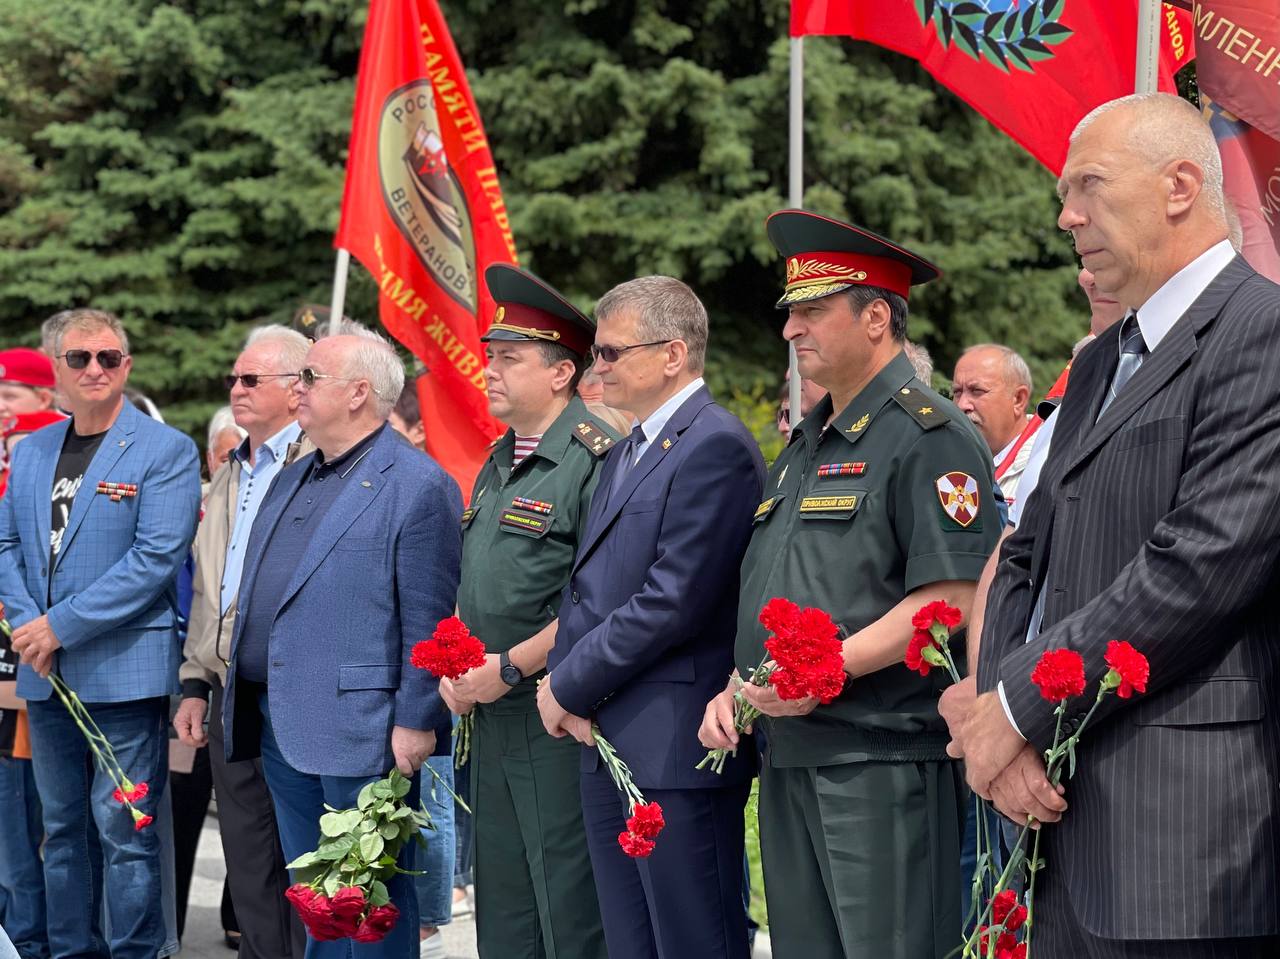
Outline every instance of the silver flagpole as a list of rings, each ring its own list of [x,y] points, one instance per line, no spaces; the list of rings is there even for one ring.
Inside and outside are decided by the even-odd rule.
[[[792,208],[801,209],[803,204],[803,37],[793,37],[790,41],[789,128],[789,203]],[[793,430],[799,423],[801,418],[801,380],[794,346],[789,346],[789,364],[790,376],[789,385],[790,425]]]
[[[330,315],[328,327],[328,335],[338,335],[345,307],[345,297],[351,257],[349,251],[343,248],[338,248],[335,266]]]
[[[1158,90],[1158,73],[1160,41],[1160,0],[1139,0],[1138,9],[1138,30],[1135,71],[1135,93],[1150,93]]]

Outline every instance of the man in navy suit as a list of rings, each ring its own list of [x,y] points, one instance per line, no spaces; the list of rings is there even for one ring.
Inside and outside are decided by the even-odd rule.
[[[222,720],[229,762],[260,756],[275,808],[286,861],[316,847],[325,804],[338,808],[353,806],[360,788],[396,767],[414,779],[408,802],[417,804],[417,772],[429,755],[449,752],[449,717],[430,674],[410,665],[411,648],[454,610],[461,558],[460,495],[457,486],[434,461],[404,441],[385,423],[403,387],[404,368],[387,341],[358,327],[356,334],[323,338],[309,352],[295,389],[299,392],[298,421],[317,448],[316,454],[299,460],[279,473],[260,509],[249,541],[230,656]],[[398,875],[387,887],[401,915],[394,929],[378,944],[308,941],[306,959],[416,955],[419,917],[410,876]],[[402,855],[401,867],[412,869],[412,845]]]
[[[633,414],[631,439],[614,447],[606,460],[560,612],[559,629],[538,698],[543,722],[552,736],[572,735],[585,745],[580,783],[585,822],[610,959],[747,958],[746,918],[742,900],[743,812],[753,770],[754,748],[742,748],[720,775],[695,768],[706,752],[697,736],[704,706],[732,667],[739,566],[762,489],[764,466],[755,441],[739,420],[714,403],[701,378],[707,339],[707,312],[692,290],[673,277],[649,276],[619,285],[598,302],[594,356],[609,405]],[[590,729],[592,719],[630,767],[647,801],[661,803],[667,824],[650,858],[630,860],[617,844],[627,813],[624,799],[599,763]]]

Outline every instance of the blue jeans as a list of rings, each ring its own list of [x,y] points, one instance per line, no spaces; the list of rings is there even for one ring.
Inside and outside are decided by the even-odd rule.
[[[161,877],[161,841],[154,828],[135,829],[131,816],[111,797],[116,785],[94,762],[85,738],[60,700],[28,701],[34,773],[42,804],[45,833],[44,882],[48,904],[48,934],[52,957],[110,954],[115,959],[154,959],[166,949]],[[153,815],[166,792],[168,776],[167,699],[155,698],[123,703],[85,705],[114,749],[117,760],[131,781],[148,783],[151,793],[136,804],[142,812]],[[98,923],[105,871],[110,932],[109,950]],[[91,833],[94,822],[101,842],[101,858],[94,854]]]
[[[0,759],[0,841],[0,922],[23,959],[45,959],[49,956],[43,872],[39,847],[43,837],[42,813],[30,759]]]
[[[423,801],[436,828],[432,830],[421,830],[427,846],[418,848],[417,867],[423,874],[415,877],[415,891],[420,912],[419,921],[422,927],[439,927],[451,921],[453,879],[455,858],[454,799],[445,787],[453,788],[452,755],[430,757],[426,762],[438,775],[443,784],[425,770],[421,773],[422,781],[421,789]]]
[[[471,813],[459,807],[455,804],[453,809],[456,854],[454,869],[454,887],[461,888],[473,884],[473,874],[472,861],[473,825]],[[471,761],[453,770],[454,788],[458,796],[471,805],[470,786]]]
[[[261,744],[263,770],[275,809],[278,829],[285,860],[289,862],[317,847],[320,838],[319,821],[326,804],[338,809],[354,807],[360,789],[383,776],[351,777],[314,775],[298,771],[285,760],[273,733],[265,689],[259,701],[264,720]],[[397,875],[387,885],[391,900],[400,912],[399,919],[384,939],[376,943],[358,943],[348,939],[319,942],[308,936],[305,959],[374,959],[379,956],[400,959],[418,954],[418,907],[411,876]],[[399,864],[403,869],[414,870],[416,843],[409,842],[401,853]],[[404,800],[415,808],[419,802],[420,774],[413,777],[411,790]]]

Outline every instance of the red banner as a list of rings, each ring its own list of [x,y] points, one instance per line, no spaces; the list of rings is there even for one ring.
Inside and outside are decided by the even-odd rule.
[[[1137,3],[1118,0],[863,0],[791,0],[791,35],[844,35],[875,43],[916,59],[942,84],[948,87],[1055,173],[1061,173],[1072,129],[1094,106],[1134,91],[1137,30]],[[1164,3],[1159,89],[1174,92],[1173,73],[1192,59],[1190,16]]]
[[[492,155],[460,60],[436,0],[372,0],[360,60],[343,204],[335,245],[347,249],[369,269],[380,286],[380,317],[387,330],[424,362],[428,375],[420,379],[421,412],[428,450],[468,493],[491,441],[502,429],[489,413],[479,337],[489,323],[495,308],[481,277],[490,262],[516,262],[517,255]]]
[[[1198,52],[1197,79],[1203,107],[1218,140],[1223,163],[1225,192],[1236,210],[1243,233],[1242,254],[1255,269],[1280,283],[1280,7],[1275,0],[1205,0],[1196,3],[1194,13]]]

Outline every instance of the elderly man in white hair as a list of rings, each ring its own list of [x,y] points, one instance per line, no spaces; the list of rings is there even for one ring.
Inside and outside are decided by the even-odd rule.
[[[397,768],[412,780],[411,805],[418,804],[418,770],[430,755],[449,753],[450,717],[431,674],[410,665],[411,648],[454,611],[461,559],[461,497],[455,482],[428,456],[403,441],[386,423],[404,384],[404,368],[388,342],[367,330],[353,329],[318,341],[310,349],[294,387],[300,425],[318,449],[280,472],[264,500],[250,536],[232,639],[222,720],[228,762],[261,757],[287,862],[316,847],[324,807],[353,807],[361,787]],[[419,923],[411,875],[398,875],[387,887],[400,918],[381,942],[307,941],[307,959],[416,955]],[[412,870],[414,844],[407,845],[399,865]]]
[[[209,430],[210,482],[195,543],[192,609],[180,675],[184,697],[173,721],[180,740],[193,748],[209,745],[210,764],[218,797],[221,840],[227,864],[228,883],[240,931],[240,959],[301,959],[305,946],[302,929],[283,897],[288,881],[272,804],[259,759],[230,763],[225,760],[221,718],[226,669],[244,561],[252,528],[270,484],[287,464],[315,452],[297,422],[298,397],[294,389],[311,343],[301,334],[286,326],[272,325],[254,329],[224,381],[232,404],[215,414]],[[218,463],[212,455],[225,438],[233,443],[227,457]]]
[[[1129,308],[1128,316],[1083,349],[1075,361],[1043,472],[1017,531],[1005,542],[988,601],[979,654],[977,695],[949,750],[965,758],[969,785],[1014,820],[1053,823],[1040,833],[1034,936],[1036,957],[1270,957],[1280,954],[1280,798],[1276,744],[1280,739],[1280,623],[1272,603],[1280,582],[1280,376],[1280,287],[1257,274],[1231,247],[1223,199],[1221,165],[1213,136],[1193,106],[1162,93],[1122,98],[1095,110],[1076,128],[1059,184],[1061,228],[1069,231],[1099,290]],[[1080,730],[1118,639],[1131,644],[1149,662],[1149,672],[1119,662],[1136,694],[1103,696],[1086,726],[1075,772],[1062,795],[1045,780],[1042,756],[1056,734]],[[1060,718],[1029,677],[1045,651],[1079,653],[1086,674],[1083,695],[1067,699]]]

